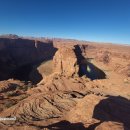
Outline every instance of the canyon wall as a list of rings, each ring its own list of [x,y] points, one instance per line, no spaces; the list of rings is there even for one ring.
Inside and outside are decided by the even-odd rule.
[[[50,59],[52,58],[56,51],[56,48],[53,47],[53,43],[52,41],[46,42],[42,42],[37,40],[31,40],[18,38],[14,39],[4,38],[0,38],[0,73],[0,80],[2,80],[10,78],[11,74],[20,67],[24,66],[25,65],[34,65]]]

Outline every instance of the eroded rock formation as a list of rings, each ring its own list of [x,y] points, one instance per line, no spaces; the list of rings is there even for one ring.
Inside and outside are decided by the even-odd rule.
[[[55,55],[53,59],[54,68],[54,72],[56,72],[60,73],[69,77],[78,76],[79,74],[79,67],[81,63],[81,61],[85,58],[82,56],[82,52],[80,46],[76,45],[72,47],[67,47],[59,48]]]
[[[64,75],[68,76],[72,77],[70,76],[78,75],[78,73],[79,69],[77,60],[76,55],[74,51],[74,49],[70,48],[59,48],[55,55],[53,59],[54,65],[54,72],[57,72]]]

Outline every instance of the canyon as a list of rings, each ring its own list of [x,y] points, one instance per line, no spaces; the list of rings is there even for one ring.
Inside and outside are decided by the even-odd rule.
[[[8,35],[0,37],[0,118],[8,118],[15,117],[17,120],[0,120],[0,129],[3,130],[129,130],[130,128],[130,46],[107,43],[98,43],[94,42],[65,39],[52,38],[44,38],[20,37],[16,35]]]

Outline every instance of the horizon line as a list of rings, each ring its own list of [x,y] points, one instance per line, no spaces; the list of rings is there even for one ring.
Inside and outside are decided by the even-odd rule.
[[[122,43],[118,42],[106,41],[102,41],[96,40],[98,41],[92,40],[83,39],[70,37],[69,38],[65,37],[50,36],[43,36],[29,35],[22,35],[10,33],[0,33],[0,36],[4,36],[5,34],[5,36],[10,35],[15,35],[22,38],[30,38],[28,37],[33,38],[41,38],[56,39],[60,39],[69,40],[73,40],[87,42],[91,42],[101,44],[112,44],[121,45],[130,46],[130,43],[126,43],[120,42]]]

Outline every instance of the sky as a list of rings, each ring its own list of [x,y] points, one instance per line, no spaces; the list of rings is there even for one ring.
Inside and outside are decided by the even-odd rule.
[[[91,41],[104,42],[108,42],[126,44],[130,44],[130,0],[0,0],[0,34],[16,34],[22,36],[46,37],[53,37],[64,38],[84,40]]]

